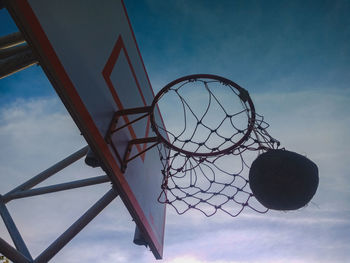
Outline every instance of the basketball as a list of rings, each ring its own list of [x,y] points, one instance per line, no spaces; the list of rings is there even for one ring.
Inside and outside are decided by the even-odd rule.
[[[250,187],[256,199],[267,208],[277,210],[296,210],[303,207],[308,204],[316,192],[319,182],[318,169],[316,164],[307,158],[294,152],[279,149],[277,150],[270,150],[260,155],[252,164],[249,173],[249,181]]]

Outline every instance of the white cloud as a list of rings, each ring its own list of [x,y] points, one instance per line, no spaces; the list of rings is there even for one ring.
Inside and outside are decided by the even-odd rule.
[[[204,260],[204,262],[202,259],[198,259],[191,255],[187,255],[189,256],[180,256],[168,261],[164,261],[164,262],[169,263],[239,263],[239,261],[226,261],[220,260],[208,261]]]
[[[220,213],[208,219],[200,213],[192,212],[179,216],[168,206],[165,243],[164,262],[171,263],[186,262],[225,263],[250,262],[339,262],[343,259],[349,259],[349,224],[346,219],[349,215],[348,194],[346,190],[349,180],[346,174],[346,158],[349,146],[341,140],[336,141],[349,130],[349,118],[345,115],[336,113],[344,111],[348,104],[348,96],[335,91],[330,95],[310,92],[290,93],[287,98],[280,94],[256,94],[254,98],[259,110],[271,125],[270,133],[279,139],[287,148],[306,154],[319,165],[321,181],[319,190],[312,204],[296,212],[271,212],[262,215],[246,210],[236,219]],[[18,101],[0,112],[1,120],[0,129],[1,157],[0,162],[1,180],[0,189],[3,193],[85,145],[83,138],[58,100],[49,98],[27,101]],[[132,244],[134,225],[130,216],[120,200],[114,202],[53,259],[52,262],[138,262],[142,263],[157,262],[149,250]],[[93,186],[88,188],[10,202],[8,206],[24,236],[33,255],[37,255],[61,233],[109,188],[107,186]],[[51,183],[103,174],[101,170],[88,168],[81,161],[52,177]],[[3,225],[0,225],[1,237],[10,240]],[[310,112],[308,119],[303,121],[304,112]],[[336,129],[327,130],[327,123]]]
[[[0,137],[1,153],[0,151],[1,162],[5,165],[1,165],[0,170],[1,174],[6,175],[7,179],[0,186],[1,193],[14,186],[14,182],[19,182],[40,172],[82,147],[86,145],[83,138],[79,134],[78,130],[72,121],[58,98],[47,98],[38,100],[18,100],[4,108],[1,108],[0,117]]]
[[[0,193],[3,194],[59,161],[80,148],[84,147],[86,143],[58,98],[43,98],[30,100],[18,100],[4,108],[0,108],[0,141],[1,149],[0,170],[1,176]],[[31,252],[35,257],[61,234],[110,188],[110,183],[79,189],[11,201],[7,205]],[[98,217],[102,217],[102,221],[96,220],[92,228],[92,232],[113,232],[117,235],[127,232],[131,237],[135,226],[120,200],[111,205]],[[47,185],[105,174],[101,169],[93,169],[86,166],[82,159],[53,176],[38,186]],[[0,223],[0,232],[2,237],[11,242],[4,225]],[[72,246],[67,246],[63,253],[71,253]],[[122,210],[121,215],[117,215],[116,210]]]

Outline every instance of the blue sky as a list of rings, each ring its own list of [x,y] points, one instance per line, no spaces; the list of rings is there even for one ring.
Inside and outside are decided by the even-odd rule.
[[[40,68],[36,66],[27,69],[19,74],[13,75],[6,78],[2,79],[0,89],[0,106],[10,103],[19,98],[31,98],[36,97],[55,96],[55,92],[50,86],[50,84],[46,77],[42,72]],[[17,27],[11,17],[5,9],[1,9],[0,12],[1,36],[9,34],[18,31]],[[28,84],[28,80],[30,80],[31,85],[26,85]],[[26,86],[26,88],[22,87]]]
[[[288,213],[271,211],[264,215],[245,213],[236,218],[219,214],[209,219],[198,213],[188,213],[179,217],[169,206],[167,213],[164,259],[166,263],[306,262],[350,262],[350,179],[347,165],[350,152],[350,145],[346,138],[350,132],[350,119],[348,115],[350,102],[350,16],[350,1],[146,1],[124,0],[154,91],[158,91],[167,83],[183,75],[198,73],[218,74],[234,81],[249,91],[257,109],[271,125],[269,132],[281,141],[286,148],[306,155],[318,164],[320,173],[319,189],[311,203],[303,209]],[[64,108],[40,67],[35,66],[0,81],[0,193],[4,193],[30,176],[36,174],[67,155],[84,146],[85,142]],[[132,245],[134,223],[119,199],[112,204],[54,258],[52,262],[154,262],[153,255],[146,248]],[[30,250],[36,255],[109,188],[103,185],[69,192],[11,202],[9,207],[27,242]],[[102,171],[89,169],[80,162],[47,183],[100,175]],[[0,10],[0,36],[17,30],[6,10]],[[0,223],[0,236],[11,242],[4,226]]]

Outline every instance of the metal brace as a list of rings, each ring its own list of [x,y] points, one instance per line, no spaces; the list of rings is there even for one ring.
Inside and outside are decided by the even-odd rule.
[[[113,142],[111,136],[122,129],[127,127],[146,117],[150,116],[152,108],[150,105],[145,107],[133,108],[120,110],[115,113],[110,123],[109,128],[107,132],[106,139],[105,137],[107,143],[110,144],[113,150],[121,165],[121,171],[124,173],[126,170],[128,162],[140,156],[160,143],[159,137],[155,137],[141,138],[133,139],[129,141],[123,156],[120,156],[119,152],[118,152],[116,147]],[[128,115],[133,115],[135,114],[143,114],[143,115],[117,128],[117,125],[119,118]],[[144,144],[147,143],[154,143],[145,149],[134,155],[130,157],[133,145]]]

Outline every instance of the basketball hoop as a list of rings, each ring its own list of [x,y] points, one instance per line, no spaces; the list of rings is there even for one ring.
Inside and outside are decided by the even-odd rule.
[[[256,113],[254,105],[247,91],[234,82],[220,76],[204,74],[197,74],[180,78],[166,85],[155,97],[151,106],[147,107],[125,110],[117,112],[111,123],[107,137],[107,141],[111,143],[111,134],[143,118],[150,116],[151,125],[156,137],[131,140],[124,156],[121,156],[115,151],[122,164],[122,168],[126,169],[127,163],[151,148],[157,146],[162,167],[163,181],[158,201],[173,206],[178,213],[182,214],[189,210],[198,210],[207,216],[211,216],[218,211],[222,211],[234,217],[238,215],[247,207],[261,213],[266,213],[269,208],[281,210],[297,209],[309,202],[316,190],[318,183],[318,173],[313,170],[313,178],[317,178],[317,183],[315,188],[316,179],[311,181],[313,188],[312,193],[295,205],[280,203],[276,205],[271,204],[273,198],[279,198],[278,194],[264,199],[269,188],[256,186],[256,182],[261,183],[258,178],[267,176],[257,168],[249,174],[250,164],[260,155],[271,150],[278,150],[278,154],[285,149],[279,149],[280,143],[266,132],[269,125],[262,116]],[[143,114],[139,118],[116,129],[116,123],[119,117],[128,114]],[[130,157],[131,147],[138,143],[150,143],[148,148],[134,156]],[[160,109],[166,122],[164,126],[158,113]],[[248,176],[254,179],[252,188]],[[292,197],[283,202],[293,202]],[[258,191],[258,195],[252,192],[251,188]]]

